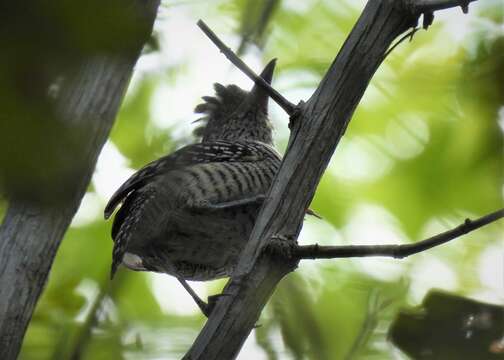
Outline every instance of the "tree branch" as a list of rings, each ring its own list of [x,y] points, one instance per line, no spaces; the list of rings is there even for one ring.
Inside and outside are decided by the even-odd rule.
[[[414,10],[420,13],[429,12],[456,7],[460,6],[465,14],[468,12],[468,7],[469,3],[478,0],[412,0],[411,5],[413,6]]]
[[[404,41],[409,38],[410,43],[411,42],[415,33],[420,29],[416,27],[414,28],[404,35],[391,46],[384,55],[384,58],[387,58],[389,54],[393,52],[392,51]]]
[[[305,212],[312,199],[318,183],[339,141],[343,135],[354,111],[375,71],[383,60],[384,55],[394,39],[417,24],[420,13],[414,10],[410,0],[370,0],[314,94],[299,111],[299,115],[293,125],[288,147],[283,161],[256,222],[252,232],[233,275],[223,291],[229,296],[219,298],[207,322],[184,359],[197,360],[230,359],[235,358],[258,318],[263,307],[281,279],[296,267],[297,262],[262,251],[272,238],[277,237],[296,239],[301,228]]]
[[[429,249],[443,244],[498,220],[504,217],[504,208],[475,220],[466,219],[464,223],[455,228],[421,241],[415,243],[400,245],[372,245],[368,246],[364,245],[336,246],[319,246],[318,244],[302,246],[296,246],[293,250],[293,257],[300,259],[319,259],[342,258],[378,256],[382,256],[398,258],[403,258]]]
[[[224,44],[212,30],[208,27],[204,21],[200,20],[196,23],[201,29],[219,49],[230,61],[232,63],[252,80],[263,88],[268,94],[290,117],[295,113],[296,106],[290,102],[277,91],[261,77],[259,76],[249,67],[228,47]]]

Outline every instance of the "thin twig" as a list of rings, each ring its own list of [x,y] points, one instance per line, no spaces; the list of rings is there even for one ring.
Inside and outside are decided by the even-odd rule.
[[[400,38],[394,45],[390,47],[384,55],[384,59],[400,44],[409,37],[411,43],[412,40],[414,35],[419,29],[420,28],[413,28],[413,29]]]
[[[296,106],[290,102],[285,98],[269,84],[252,70],[228,47],[224,44],[210,28],[200,19],[197,24],[201,29],[229,60],[252,80],[257,84],[262,87],[275,102],[291,117],[296,112]]]
[[[434,236],[425,240],[410,244],[400,245],[372,245],[328,246],[319,246],[318,244],[303,246],[297,246],[294,250],[294,257],[301,259],[340,258],[379,256],[402,258],[421,252],[436,246],[443,244],[504,217],[504,208],[475,220],[466,219],[464,223],[455,228]]]

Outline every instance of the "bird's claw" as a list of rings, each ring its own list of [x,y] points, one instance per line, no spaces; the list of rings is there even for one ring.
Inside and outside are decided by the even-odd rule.
[[[201,307],[200,305],[201,310],[206,317],[208,318],[215,307],[219,299],[224,296],[229,296],[229,294],[223,293],[222,293],[214,295],[208,296],[207,301],[207,303],[203,303]]]

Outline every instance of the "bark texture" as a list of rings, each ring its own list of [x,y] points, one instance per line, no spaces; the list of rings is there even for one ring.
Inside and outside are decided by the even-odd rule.
[[[299,107],[299,114],[291,119],[292,131],[286,155],[257,221],[234,275],[224,289],[225,296],[221,297],[204,327],[184,358],[193,360],[208,359],[232,359],[237,356],[244,342],[257,321],[261,311],[279,281],[297,266],[297,262],[282,255],[282,242],[295,242],[299,233],[305,212],[313,197],[315,190],[328,163],[374,73],[383,60],[387,50],[398,36],[416,25],[421,12],[413,0],[370,0],[328,71],[311,98]],[[265,251],[267,244],[274,240],[276,251]],[[429,11],[426,2],[422,1],[422,11]],[[289,245],[284,247],[287,252]],[[437,1],[435,6],[441,6]]]
[[[79,163],[70,187],[64,190],[65,195],[53,204],[48,204],[38,198],[11,196],[6,214],[0,229],[0,359],[15,359],[20,349],[23,337],[37,302],[46,282],[55,254],[88,185],[99,153],[108,136],[133,70],[143,45],[150,35],[160,0],[128,0],[121,3],[121,9],[128,8],[133,17],[129,19],[134,25],[123,35],[128,36],[135,35],[133,39],[121,39],[121,34],[115,37],[118,42],[129,43],[126,47],[114,47],[107,51],[103,48],[83,56],[79,61],[64,69],[59,75],[60,82],[57,96],[53,99],[58,118],[66,127],[78,129],[79,147],[76,158],[71,160]],[[46,189],[42,187],[38,191],[52,191],[57,198],[58,188]],[[67,150],[62,145],[60,152],[64,155]],[[96,8],[98,15],[101,8]],[[52,179],[57,183],[58,179]]]

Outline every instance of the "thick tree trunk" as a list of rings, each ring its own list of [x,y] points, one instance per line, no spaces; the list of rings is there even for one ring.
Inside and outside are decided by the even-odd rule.
[[[61,182],[63,189],[58,189],[59,179],[49,179],[56,185],[48,188],[41,186],[37,191],[49,193],[26,197],[26,191],[12,191],[7,194],[10,199],[7,212],[0,230],[0,359],[15,359],[19,351],[24,334],[45,283],[58,247],[88,185],[99,153],[107,138],[134,67],[143,45],[150,35],[159,0],[129,0],[118,3],[110,0],[124,16],[126,8],[130,17],[122,20],[130,26],[125,32],[118,31],[109,49],[101,47],[80,55],[79,59],[58,73],[59,80],[57,95],[53,96],[54,108],[58,115],[57,121],[63,123],[78,139],[78,148],[66,161],[78,162],[70,179],[73,183],[67,187],[69,178]],[[94,2],[96,18],[106,23],[115,20],[107,17],[100,18],[100,2]],[[96,44],[105,37],[90,26],[86,29],[79,29],[97,37]],[[57,154],[65,157],[70,150],[56,143]],[[48,80],[47,86],[58,81],[53,78]],[[47,198],[57,198],[54,203],[47,202]],[[107,10],[112,9],[106,0]],[[38,154],[34,152],[30,155],[36,158]],[[57,138],[61,134],[53,134]]]

